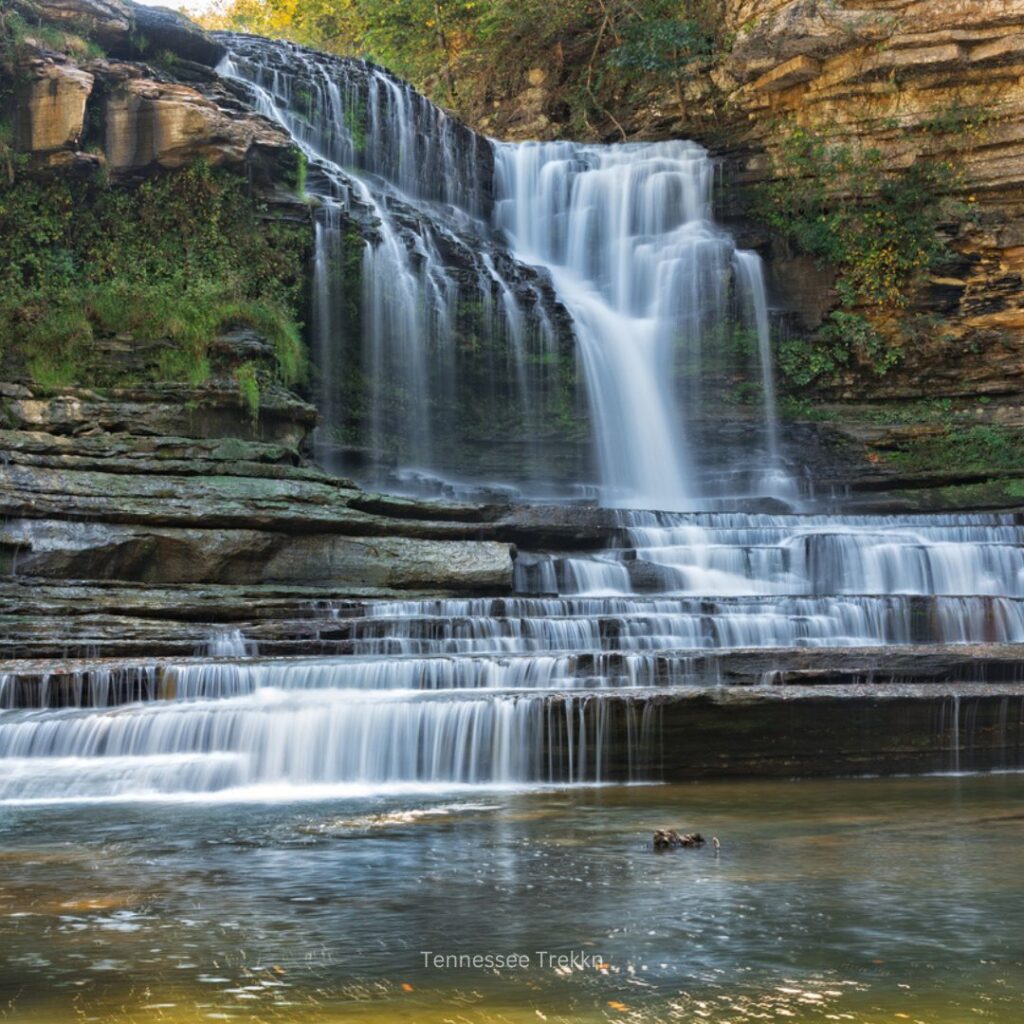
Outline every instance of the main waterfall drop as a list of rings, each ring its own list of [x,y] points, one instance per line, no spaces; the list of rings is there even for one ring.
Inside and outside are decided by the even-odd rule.
[[[776,439],[766,296],[757,254],[742,252],[712,218],[713,162],[702,148],[687,141],[614,146],[492,143],[454,121],[405,84],[374,65],[315,54],[284,43],[230,36],[231,53],[221,71],[245,83],[259,109],[285,126],[311,159],[310,192],[319,200],[314,329],[321,412],[320,458],[377,486],[404,489],[445,481],[462,487],[511,484],[527,496],[579,494],[595,483],[603,505],[684,510],[723,498],[793,495]]]
[[[595,424],[604,504],[680,510],[699,499],[723,493],[721,480],[715,486],[694,451],[692,428],[706,420],[720,399],[710,374],[730,361],[729,347],[743,331],[756,338],[762,422],[749,424],[744,448],[754,447],[759,465],[748,463],[752,488],[770,493],[784,483],[777,448],[767,305],[758,256],[738,251],[729,235],[713,226],[711,206],[714,166],[706,151],[692,142],[677,142],[591,147],[564,142],[496,146],[496,222],[522,260],[548,268],[559,298],[572,314]],[[738,453],[718,450],[715,456],[735,466],[742,461]]]

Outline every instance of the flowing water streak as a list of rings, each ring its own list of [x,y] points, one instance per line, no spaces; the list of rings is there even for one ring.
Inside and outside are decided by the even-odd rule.
[[[605,503],[630,507],[680,509],[709,494],[697,477],[699,465],[688,430],[709,411],[705,392],[709,371],[726,358],[727,330],[734,306],[739,319],[756,336],[763,405],[761,464],[754,477],[754,488],[791,496],[792,486],[780,469],[767,300],[759,256],[737,250],[731,237],[712,223],[711,193],[715,170],[707,152],[692,142],[595,146],[563,142],[497,145],[495,150],[496,182],[495,221],[522,260],[548,268],[560,298],[572,313],[593,409]],[[726,456],[743,462],[743,452]]]
[[[236,791],[240,787],[360,786],[554,783],[651,778],[663,698],[714,681],[715,655],[746,648],[1024,641],[1024,527],[1015,516],[851,517],[621,512],[612,546],[598,552],[520,557],[522,596],[516,598],[382,602],[329,624],[337,642],[351,644],[348,657],[251,661],[243,633],[213,636],[204,660],[121,673],[102,666],[61,677],[0,680],[0,800],[95,798]],[[703,373],[720,319],[736,305],[758,332],[758,357],[765,367],[767,310],[757,259],[742,253],[708,219],[710,164],[701,150],[683,143],[619,149],[562,144],[498,148],[499,225],[550,272],[575,315],[595,397],[625,434],[660,424],[651,443],[668,460],[659,474],[634,436],[603,438],[607,491],[624,505],[644,497],[668,506],[687,503],[699,461],[679,440],[703,400]],[[361,306],[375,311],[362,340],[382,382],[395,358],[413,375],[439,364],[444,387],[456,387],[453,364],[418,341],[448,339],[459,294],[440,253],[459,245],[465,218],[487,214],[488,198],[474,167],[448,173],[467,151],[441,113],[387,75],[358,62],[332,63],[285,44],[258,43],[260,53],[295,56],[296,67],[250,60],[224,67],[245,79],[263,111],[287,126],[314,159],[318,211],[318,339],[328,348],[345,312],[332,281],[348,218],[368,215],[378,235],[360,254],[371,275]],[[490,318],[506,322],[514,378],[530,397],[536,382],[513,288],[496,248],[471,264]],[[438,425],[421,400],[446,395],[438,378],[408,382],[410,444],[433,445]],[[770,467],[774,449],[771,381],[765,375],[763,452]],[[972,718],[954,699],[952,746],[971,741]],[[682,419],[674,383],[679,340],[684,344]],[[367,103],[363,139],[346,113]],[[380,416],[372,427],[381,438],[394,427]]]
[[[824,516],[782,516],[740,513],[687,514],[623,512],[621,546],[589,555],[522,557],[517,586],[522,592],[600,595],[615,592],[669,593],[721,597],[764,595],[922,595],[1024,597],[1024,528],[1013,515]]]
[[[635,724],[652,721],[647,706],[625,698],[612,704],[587,695],[561,697],[501,694],[484,697],[392,691],[386,693],[332,689],[294,690],[264,689],[248,695],[209,701],[144,703],[102,713],[69,710],[41,716],[28,712],[10,712],[0,724],[0,800],[157,795],[164,793],[212,793],[227,789],[265,785],[304,787],[332,785],[557,783],[596,782],[607,776],[627,778],[652,737]]]
[[[160,794],[215,794],[251,787],[283,786],[300,795],[312,787],[556,783],[656,777],[660,700],[718,684],[719,659],[744,649],[1024,642],[1024,527],[1014,515],[854,517],[621,513],[620,548],[573,556],[551,571],[580,587],[622,589],[618,594],[385,601],[340,609],[321,604],[313,609],[347,657],[250,659],[245,633],[226,631],[211,637],[207,657],[149,666],[86,665],[54,677],[47,666],[0,678],[0,700],[10,709],[0,714],[0,799],[106,798]],[[937,732],[955,752],[974,732],[970,716],[954,700]],[[657,593],[664,581],[692,585],[695,596]],[[645,582],[655,592],[639,596],[623,590]]]
[[[336,365],[345,325],[345,284],[329,271],[345,256],[338,211],[365,226],[360,303],[365,443],[373,455],[444,476],[467,469],[447,447],[461,443],[458,415],[482,380],[499,381],[525,424],[533,424],[522,443],[548,432],[550,394],[561,385],[544,367],[557,366],[549,309],[525,265],[542,266],[570,315],[584,371],[604,502],[631,507],[681,509],[708,498],[751,493],[793,498],[795,491],[779,460],[767,300],[759,257],[737,250],[731,236],[712,222],[713,161],[702,147],[685,141],[607,146],[554,143],[495,144],[471,131],[386,72],[363,62],[330,58],[292,45],[231,36],[222,73],[246,83],[259,110],[282,124],[317,164],[309,187],[325,204],[317,234],[315,334],[325,427],[320,452],[325,459],[344,420],[338,392],[345,368]],[[694,427],[723,406],[723,388],[747,370],[760,382],[761,416],[710,458],[696,455],[707,446]],[[541,450],[528,461],[550,482],[559,476],[551,453]],[[478,348],[492,372],[473,378],[462,353]],[[513,247],[520,267],[490,237],[489,222]],[[755,337],[755,363],[733,351]],[[472,329],[464,317],[473,306],[483,312]]]

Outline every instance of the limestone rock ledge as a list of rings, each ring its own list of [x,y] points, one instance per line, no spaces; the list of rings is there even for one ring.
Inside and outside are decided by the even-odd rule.
[[[225,47],[176,12],[110,0],[37,0],[13,5],[31,16],[31,24],[43,20],[76,38],[76,32],[104,50],[102,57],[83,43],[60,53],[28,32],[14,74],[15,146],[37,166],[90,170],[103,165],[115,177],[179,167],[198,159],[244,172],[260,186],[293,172],[297,157],[293,143],[280,127],[241,104],[230,86],[213,71]]]
[[[879,148],[887,166],[900,170],[923,160],[946,161],[956,169],[958,193],[970,210],[944,227],[957,255],[956,265],[931,279],[910,301],[906,317],[932,316],[935,329],[914,332],[913,352],[883,379],[851,375],[843,397],[912,397],[975,394],[1019,396],[1024,390],[1024,3],[1015,0],[730,0],[725,5],[735,41],[716,78],[732,123],[724,149],[731,162],[733,182],[743,189],[785,173],[777,157],[786,133],[794,126],[822,132],[837,143]],[[776,252],[773,261],[776,291],[797,314],[803,328],[814,329],[834,302],[831,276]]]
[[[0,453],[0,573],[16,579],[249,585],[286,584],[328,588],[339,595],[367,590],[506,593],[512,585],[512,547],[497,538],[488,512],[469,506],[457,510],[382,500],[379,512],[361,490],[304,462],[300,451],[317,417],[312,407],[281,389],[264,407],[259,425],[254,425],[229,382],[197,388],[174,384],[152,389],[112,389],[102,395],[77,388],[42,397],[23,385],[3,385]]]

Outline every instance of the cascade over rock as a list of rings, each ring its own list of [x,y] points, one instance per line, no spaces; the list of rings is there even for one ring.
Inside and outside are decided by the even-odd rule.
[[[741,252],[711,218],[712,163],[703,149],[687,142],[617,147],[494,144],[453,120],[393,76],[365,62],[332,58],[285,43],[224,35],[229,51],[221,72],[249,84],[257,108],[286,127],[314,163],[309,186],[323,206],[318,223],[314,337],[320,369],[324,450],[349,431],[377,463],[374,482],[387,482],[380,461],[408,474],[495,484],[503,468],[520,488],[535,494],[588,482],[578,462],[567,476],[556,446],[546,443],[553,426],[580,414],[578,399],[567,397],[579,364],[597,453],[595,483],[605,504],[683,509],[708,497],[794,494],[780,463],[776,438],[766,296],[757,256]],[[720,401],[722,378],[751,375],[761,418],[749,416],[742,444],[709,448],[683,422],[705,425]],[[465,452],[475,442],[473,402],[482,386],[489,391],[488,413],[498,422],[509,416],[527,457],[519,468],[491,466],[483,479]],[[338,397],[345,377],[359,380],[359,393]]]
[[[286,393],[268,394],[261,439],[234,394],[211,382],[206,408],[188,410],[183,387],[44,393],[5,383],[0,545],[7,573],[0,592],[0,801],[296,796],[692,778],[700,774],[872,772],[1019,767],[1024,761],[1024,522],[1018,513],[919,515],[784,514],[777,506],[796,497],[775,428],[766,291],[759,257],[742,250],[712,216],[713,161],[691,142],[619,147],[559,143],[500,145],[474,134],[382,69],[252,37],[223,36],[225,82],[208,73],[194,103],[217,95],[220,113],[237,104],[249,136],[304,148],[316,235],[314,324],[320,459],[394,489],[587,496],[625,507],[472,505],[373,495],[302,461],[298,451],[317,411]],[[104,84],[146,81],[156,101],[183,86],[115,62],[95,61]],[[723,413],[723,395],[740,380],[754,392],[744,415]],[[260,339],[223,337],[210,350],[260,350]],[[746,507],[754,497],[775,498],[771,511]],[[148,151],[134,170],[162,164]]]

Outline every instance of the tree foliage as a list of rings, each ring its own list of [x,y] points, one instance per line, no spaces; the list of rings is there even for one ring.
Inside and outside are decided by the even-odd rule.
[[[427,91],[435,99],[459,107],[462,94],[483,93],[520,83],[527,70],[537,65],[556,68],[569,92],[600,108],[601,98],[648,75],[674,82],[694,61],[713,52],[720,29],[720,0],[566,0],[554,6],[546,0],[226,0],[205,20],[208,27],[236,29],[287,38],[335,52],[365,57],[385,65]]]

